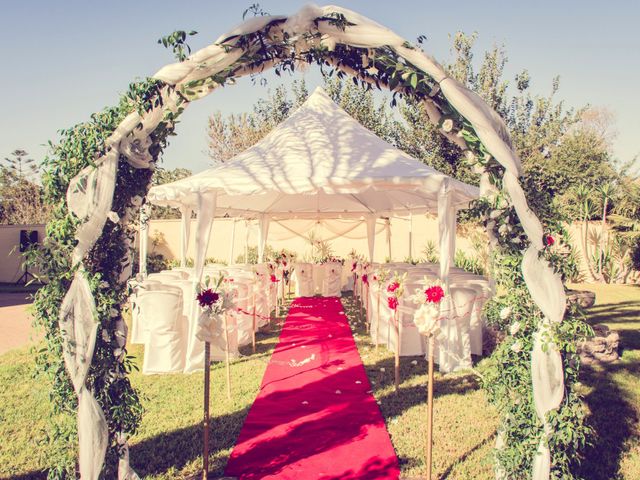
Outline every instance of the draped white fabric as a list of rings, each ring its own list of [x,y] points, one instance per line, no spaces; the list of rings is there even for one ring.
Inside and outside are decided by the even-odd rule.
[[[181,226],[180,249],[180,267],[186,267],[187,259],[187,254],[190,235],[191,220],[192,210],[189,206],[184,205],[180,207],[181,213]]]
[[[148,214],[147,212],[148,208],[145,204],[140,210],[139,233],[139,271],[143,277],[147,275],[147,265],[148,249],[149,233]]]
[[[369,257],[369,262],[373,262],[375,246],[375,238],[376,230],[375,232],[376,223],[376,219],[370,215],[366,220]]]
[[[404,212],[435,211],[437,193],[445,176],[428,168],[389,146],[361,127],[319,94],[278,129],[234,161],[170,186],[154,187],[151,197],[159,203],[196,205],[202,194],[218,190],[219,213],[254,218],[268,211],[273,216],[317,218],[343,216],[362,217],[374,212],[377,216],[391,216]],[[337,43],[365,48],[388,47],[412,65],[431,76],[452,106],[469,121],[488,152],[505,168],[504,187],[531,243],[522,267],[526,282],[536,303],[546,313],[540,329],[546,328],[547,322],[561,322],[566,304],[560,279],[537,254],[542,248],[542,225],[528,206],[518,179],[522,169],[520,160],[513,149],[503,121],[476,94],[448,76],[443,67],[420,49],[412,47],[392,31],[352,11],[331,5],[323,7],[310,5],[289,18],[264,16],[251,19],[221,37],[219,41],[196,52],[185,61],[166,66],[153,76],[169,84],[162,90],[162,100],[150,112],[129,114],[106,141],[106,154],[95,162],[103,179],[90,200],[106,199],[87,205],[85,222],[78,228],[74,262],[78,262],[99,237],[111,207],[115,173],[112,169],[122,153],[135,168],[148,168],[151,160],[149,135],[162,120],[165,113],[175,111],[186,82],[211,76],[234,64],[246,52],[235,47],[239,35],[255,32],[275,20],[286,20],[280,27],[303,47],[317,40],[307,32],[321,34],[320,43],[332,52]],[[532,371],[556,380],[562,376],[562,366],[555,354],[539,355],[532,354]],[[452,180],[452,208],[462,207],[477,196],[477,189]],[[556,381],[534,382],[534,398],[553,397],[553,405],[535,405],[541,415],[558,402],[553,392],[558,392]],[[533,473],[536,480],[549,479],[550,455],[543,438]],[[95,456],[93,468],[87,467],[88,457],[81,452],[80,468],[83,478],[92,478],[90,471],[100,471],[103,458]],[[431,121],[437,124],[443,114],[427,99],[423,104]],[[237,76],[249,75],[274,63],[255,66],[238,66]],[[445,136],[464,150],[467,146],[462,136],[442,131]],[[337,13],[344,15],[348,23],[345,29],[328,20]],[[200,98],[210,93],[216,85],[207,85],[195,92],[191,99]],[[68,190],[70,211],[82,212],[73,208],[76,182]],[[92,425],[79,425],[79,430],[100,429],[99,419]],[[344,72],[349,67],[337,65]],[[225,47],[218,43],[228,39]]]
[[[270,219],[268,215],[262,214],[260,218],[259,227],[259,234],[258,257],[258,262],[264,262],[264,256],[270,224]]]
[[[196,235],[195,240],[196,244],[194,265],[195,273],[194,281],[198,283],[201,281],[204,268],[206,253],[210,239],[212,227],[216,210],[217,198],[216,192],[210,192],[208,193],[200,193],[197,197],[197,210]]]

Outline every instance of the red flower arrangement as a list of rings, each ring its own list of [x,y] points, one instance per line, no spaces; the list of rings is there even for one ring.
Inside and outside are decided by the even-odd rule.
[[[388,292],[392,293],[394,292],[400,287],[399,282],[393,282],[388,285],[387,290]]]
[[[444,291],[442,287],[438,285],[435,285],[428,288],[424,291],[426,298],[427,302],[435,303],[439,303],[445,295]]]
[[[394,296],[390,297],[389,296],[387,300],[388,302],[388,307],[392,310],[396,310],[398,306],[398,299]]]
[[[555,241],[554,237],[548,234],[545,234],[543,238],[543,242],[545,246],[550,246],[554,245]]]
[[[200,292],[197,296],[197,300],[199,303],[200,307],[205,308],[210,307],[214,304],[219,300],[219,294],[215,292],[210,288]]]
[[[271,274],[270,277],[271,282],[273,283],[277,283],[278,281],[278,280],[275,274]]]

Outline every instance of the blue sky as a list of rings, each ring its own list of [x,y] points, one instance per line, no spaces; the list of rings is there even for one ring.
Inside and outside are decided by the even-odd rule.
[[[194,50],[205,46],[241,21],[242,11],[256,0],[243,2],[201,1],[111,1],[107,2],[71,1],[0,0],[0,54],[3,66],[0,81],[2,104],[0,119],[0,157],[8,156],[15,148],[23,148],[39,161],[44,155],[47,140],[56,138],[56,131],[86,120],[91,113],[113,104],[131,81],[151,75],[162,66],[173,61],[171,53],[156,43],[157,38],[178,29],[193,29],[199,32],[190,42]],[[340,5],[357,11],[385,25],[410,41],[422,33],[428,37],[424,49],[444,63],[450,58],[450,34],[459,30],[478,33],[478,54],[495,43],[504,44],[509,58],[508,77],[525,68],[532,74],[534,92],[544,94],[550,91],[552,78],[558,74],[561,79],[559,96],[570,108],[589,104],[610,109],[616,115],[614,154],[624,162],[640,153],[640,28],[640,2],[633,0],[603,2],[570,0],[540,1],[472,1],[440,2],[395,0],[390,2],[343,0]],[[280,81],[272,74],[267,74],[268,87],[260,87],[243,78],[236,86],[219,90],[188,108],[164,157],[164,167],[173,168],[180,166],[199,171],[208,166],[206,136],[207,116],[217,110],[227,113],[246,111]],[[263,0],[260,5],[271,14],[291,14],[308,2]],[[319,84],[319,75],[311,69],[306,75],[310,86]]]

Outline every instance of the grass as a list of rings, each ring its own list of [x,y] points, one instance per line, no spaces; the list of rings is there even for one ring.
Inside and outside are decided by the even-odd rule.
[[[583,462],[580,472],[586,479],[640,479],[640,435],[638,424],[640,413],[640,288],[628,286],[579,285],[573,287],[596,290],[597,304],[589,312],[590,323],[604,323],[621,332],[624,351],[620,362],[602,367],[584,367],[582,380],[586,403],[590,411],[589,419],[597,434]],[[131,441],[132,464],[144,478],[155,479],[185,478],[197,472],[201,464],[202,374],[149,376],[134,373],[131,380],[143,395],[146,412],[139,432]],[[434,473],[439,479],[493,479],[492,454],[497,419],[472,373],[445,375],[435,374]],[[383,346],[376,350],[368,340],[364,323],[359,321],[351,301],[348,296],[344,301],[358,347],[400,461],[404,479],[424,476],[425,423],[426,415],[426,361],[418,357],[403,357],[401,393],[395,394],[393,386],[393,356]],[[37,444],[49,414],[47,386],[31,377],[33,367],[30,352],[23,348],[0,357],[0,478],[42,479],[52,447]],[[258,352],[252,355],[250,347],[243,348],[244,357],[232,363],[233,399],[228,401],[225,393],[224,364],[212,366],[212,474],[220,476],[247,413],[258,391],[262,377],[278,335],[277,331],[259,335]],[[142,349],[135,345],[130,352],[141,359]]]

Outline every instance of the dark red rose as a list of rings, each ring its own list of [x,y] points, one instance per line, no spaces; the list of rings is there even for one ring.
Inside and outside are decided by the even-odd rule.
[[[368,281],[368,276],[367,274],[363,274],[362,277],[362,282],[367,285],[369,284]]]
[[[393,282],[388,285],[387,290],[389,292],[393,292],[399,288],[400,286],[398,282]]]
[[[427,302],[439,303],[445,295],[444,290],[438,285],[427,288],[424,293],[425,293]]]
[[[211,289],[207,289],[200,292],[197,296],[197,300],[202,308],[210,307],[219,300],[219,294],[215,292]]]
[[[388,302],[388,307],[392,310],[396,310],[398,305],[398,299],[394,296],[390,297],[389,296],[387,300]]]
[[[554,245],[555,241],[554,237],[548,234],[546,235],[545,235],[543,239],[543,243],[547,246],[551,246]]]

